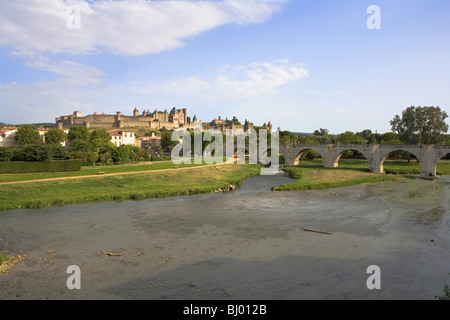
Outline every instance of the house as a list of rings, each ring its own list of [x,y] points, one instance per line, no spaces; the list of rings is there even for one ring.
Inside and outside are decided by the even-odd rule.
[[[36,130],[40,135],[43,142],[45,143],[45,134],[51,129],[43,128],[37,128]],[[61,145],[65,148],[68,141],[68,140],[61,142]],[[68,134],[69,130],[67,129],[61,131],[64,131],[64,133]]]
[[[1,129],[0,130],[0,147],[16,145],[15,140],[14,138],[18,128],[16,127],[5,127]]]
[[[161,138],[160,136],[156,136],[154,132],[152,132],[152,136],[144,137],[139,138],[139,147],[142,148],[149,148],[156,152],[158,152],[161,148]]]
[[[43,142],[45,143],[45,133],[49,131],[49,129],[43,128],[37,128],[36,130],[40,135]]]
[[[134,131],[124,130],[111,130],[109,132],[111,136],[111,142],[117,147],[118,147],[122,145],[129,145],[136,146],[136,138],[135,133]]]

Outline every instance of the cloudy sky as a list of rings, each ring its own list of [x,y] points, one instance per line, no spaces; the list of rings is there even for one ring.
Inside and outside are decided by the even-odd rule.
[[[56,117],[81,110],[84,115],[95,112],[113,114],[119,111],[131,115],[134,108],[157,110],[187,107],[191,116],[207,121],[218,116],[252,120],[257,126],[269,121],[283,130],[310,132],[319,128],[328,128],[332,133],[367,130],[386,132],[390,130],[389,120],[409,106],[438,106],[450,113],[450,0],[253,0],[170,1],[158,0],[24,0],[6,1],[0,0],[0,121],[10,123],[53,122]],[[380,10],[379,16],[367,8],[376,4]]]

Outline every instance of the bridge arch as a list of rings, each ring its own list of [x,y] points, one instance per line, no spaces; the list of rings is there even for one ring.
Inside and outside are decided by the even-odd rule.
[[[433,171],[435,175],[436,174],[438,166],[439,161],[443,159],[444,158],[446,158],[450,160],[450,147],[447,148],[437,149],[435,156],[435,159],[433,159],[431,164],[429,164],[435,168],[433,169],[432,167],[432,173]]]
[[[381,160],[379,166],[379,171],[377,170],[380,173],[384,173],[384,163],[389,156],[392,153],[400,151],[407,152],[414,156],[421,165],[422,166],[423,159],[421,154],[415,150],[411,150],[410,148],[407,148],[399,146],[400,147],[389,148],[391,149],[381,151],[380,158]]]
[[[292,165],[299,165],[300,161],[300,159],[305,152],[309,151],[313,151],[317,153],[322,157],[320,158],[324,159],[325,154],[322,152],[324,151],[318,148],[314,148],[313,146],[307,146],[305,147],[298,148],[298,150],[296,150],[294,160],[294,164]]]
[[[334,168],[338,168],[339,164],[339,162],[346,152],[351,151],[355,151],[362,155],[362,156],[370,165],[370,162],[372,157],[372,153],[371,155],[370,151],[363,149],[365,148],[351,147],[347,147],[337,148],[337,149],[334,156],[333,165]],[[370,171],[370,166],[369,169]]]

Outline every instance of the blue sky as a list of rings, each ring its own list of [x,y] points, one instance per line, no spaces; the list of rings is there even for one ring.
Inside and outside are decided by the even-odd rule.
[[[84,115],[95,112],[113,114],[118,111],[131,115],[134,108],[151,111],[187,107],[191,116],[207,121],[219,116],[230,118],[235,115],[241,120],[248,119],[258,126],[269,121],[283,130],[310,132],[324,127],[333,133],[369,129],[380,132],[390,131],[389,121],[409,106],[439,106],[450,114],[450,2],[446,0],[370,0],[230,0],[200,1],[88,0],[18,0],[0,2],[0,121],[10,123],[53,122],[56,117],[81,110]],[[366,22],[371,16],[366,9],[371,5],[378,5],[381,13],[380,29],[370,30]],[[72,29],[67,26],[68,21],[79,28]]]

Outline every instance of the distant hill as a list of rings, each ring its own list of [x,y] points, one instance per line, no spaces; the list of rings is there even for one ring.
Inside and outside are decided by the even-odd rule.
[[[297,135],[310,136],[314,135],[312,134],[314,133],[310,133],[296,132],[291,132]]]
[[[57,127],[56,123],[32,123],[31,125],[36,128],[55,128]],[[0,123],[0,129],[4,127],[18,127],[23,125],[25,124],[8,124],[1,122]]]

